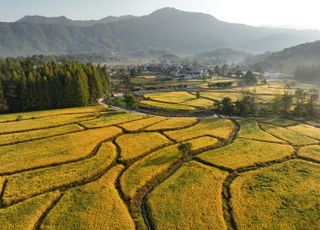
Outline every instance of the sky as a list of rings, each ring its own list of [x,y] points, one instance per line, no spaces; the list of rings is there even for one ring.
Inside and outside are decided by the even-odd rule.
[[[247,24],[257,26],[285,27],[301,29],[320,29],[320,0],[222,0],[0,0],[0,21],[11,22],[19,19],[26,15],[61,16],[66,16],[71,19],[79,19],[83,20],[94,19],[100,19],[107,16],[134,15],[139,16],[148,14],[160,8],[167,7],[173,7],[181,10],[208,13],[223,21]]]

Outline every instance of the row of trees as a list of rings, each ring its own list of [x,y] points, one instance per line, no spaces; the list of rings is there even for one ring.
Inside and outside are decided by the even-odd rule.
[[[296,79],[306,81],[313,81],[319,82],[320,72],[320,65],[303,65],[297,67],[294,73]]]
[[[8,58],[6,59],[0,59],[0,112],[16,112],[36,110],[86,106],[86,105],[96,103],[97,99],[109,93],[109,80],[106,71],[103,67],[97,66],[90,64],[83,64],[73,61],[59,62],[52,60],[40,64],[37,58]]]
[[[275,95],[273,99],[269,102],[263,103],[259,102],[255,93],[247,90],[242,92],[242,96],[238,101],[233,102],[229,97],[223,98],[221,102],[216,102],[214,105],[214,109],[221,114],[230,115],[248,116],[249,115],[279,115],[285,117],[289,117],[293,116],[313,118],[318,117],[320,113],[319,100],[319,94],[318,90],[314,89],[306,90],[301,89],[297,89],[294,93],[290,93],[290,91],[287,91],[280,95]]]

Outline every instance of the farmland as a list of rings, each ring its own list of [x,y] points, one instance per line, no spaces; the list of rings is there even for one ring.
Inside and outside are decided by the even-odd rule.
[[[304,122],[275,117],[221,118],[177,117],[167,117],[121,112],[102,106],[89,107],[17,114],[0,115],[0,213],[1,229],[188,229],[295,229],[313,229],[320,224],[319,196],[320,150],[320,129],[309,121]],[[184,106],[206,106],[207,99],[197,99],[193,93],[180,93],[170,94],[167,99],[160,94],[149,96],[151,102],[176,106],[168,98],[175,98],[175,103]],[[180,149],[182,143],[191,143],[190,149],[187,156]]]

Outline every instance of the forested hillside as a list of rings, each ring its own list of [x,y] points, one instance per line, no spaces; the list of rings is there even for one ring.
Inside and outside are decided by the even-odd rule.
[[[16,59],[10,58],[4,59],[0,59],[0,112],[16,112],[36,110],[84,106],[90,104],[95,103],[97,99],[108,93],[109,85],[109,80],[104,68],[90,64],[83,64],[72,61],[58,62],[53,59],[49,61],[34,57],[32,58],[22,58]]]
[[[152,47],[158,50],[167,50],[179,55],[189,55],[224,48],[230,48],[254,53],[279,50],[299,44],[320,39],[320,31],[305,30],[279,29],[260,27],[255,27],[221,21],[210,15],[199,13],[186,12],[171,8],[164,8],[145,16],[133,17],[108,18],[97,21],[73,21],[64,17],[55,18],[35,17],[26,17],[14,23],[0,23],[0,56],[13,56],[46,54],[44,55],[97,52],[111,52],[127,54]]]
[[[247,64],[267,70],[274,70],[283,72],[288,73],[293,73],[298,66],[303,65],[311,65],[320,63],[320,40],[315,42],[302,44],[297,46],[285,49],[279,52],[267,53],[260,55],[251,57],[247,59]]]

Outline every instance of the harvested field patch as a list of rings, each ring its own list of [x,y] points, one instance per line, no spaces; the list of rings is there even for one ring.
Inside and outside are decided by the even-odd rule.
[[[36,170],[25,172],[8,177],[8,181],[3,198],[4,204],[7,205],[32,197],[32,196],[40,194],[59,188],[89,181],[93,178],[102,173],[113,163],[116,157],[116,149],[114,145],[108,142],[102,145],[96,156],[79,162]]]
[[[178,150],[178,145],[173,145],[160,150],[153,153],[139,161],[135,163],[125,172],[121,178],[121,186],[126,196],[132,198],[138,190],[151,180],[157,176],[164,172],[173,164],[181,159],[181,154]],[[212,146],[220,144],[217,139],[211,138],[206,137],[204,138],[200,138],[196,140],[189,141],[193,146],[193,150],[196,150],[204,148],[208,146]]]
[[[232,200],[232,205],[234,209],[234,216],[239,230],[240,229],[314,229],[320,226],[320,167],[311,163],[298,160],[291,161],[254,171],[248,172],[240,175],[231,185]]]
[[[108,127],[110,128],[105,128],[80,132],[46,139],[14,145],[0,147],[0,160],[3,164],[0,164],[0,174],[10,173],[27,169],[71,161],[83,158],[90,155],[98,143],[122,133],[121,129],[114,127]]]
[[[178,225],[186,229],[207,229],[210,225],[210,229],[226,229],[226,225],[223,216],[221,192],[224,180],[228,174],[217,169],[205,166],[195,162],[189,162],[180,169],[171,177],[157,187],[150,195],[148,201],[148,205],[151,210],[153,222],[156,229],[176,229]]]
[[[167,120],[166,120],[148,127],[146,130],[159,130],[174,129],[178,129],[186,127],[196,123],[198,119],[194,118],[171,118]]]
[[[207,119],[203,120],[198,124],[192,127],[185,129],[174,131],[165,132],[165,134],[169,136],[171,138],[178,141],[183,141],[194,138],[202,136],[211,135],[215,137],[221,138],[226,140],[229,139],[235,127],[235,126],[232,121],[231,121],[227,119]]]
[[[92,183],[79,187],[68,190],[60,201],[50,213],[44,221],[40,229],[86,229],[90,230],[101,229],[135,229],[134,224],[125,205],[121,199],[114,185],[117,177],[123,168],[122,166],[116,166],[98,180]]]
[[[292,154],[294,150],[291,146],[287,145],[273,143],[269,143],[251,140],[243,139],[234,141],[233,143],[227,146],[217,149],[206,152],[197,156],[201,160],[221,166],[233,169],[249,166],[257,164],[274,160],[279,160]]]
[[[129,134],[123,135],[117,138],[116,141],[119,146],[121,150],[121,158],[119,158],[123,161],[126,161],[131,160],[140,156],[152,150],[164,145],[169,144],[172,142],[166,138],[166,137],[158,133],[151,133],[147,132],[149,133]]]
[[[300,133],[297,133],[291,130],[281,127],[276,126],[269,124],[261,124],[261,127],[267,132],[271,134],[280,139],[282,139],[294,145],[306,145],[315,144],[319,142],[319,141],[316,140],[306,136]]]

